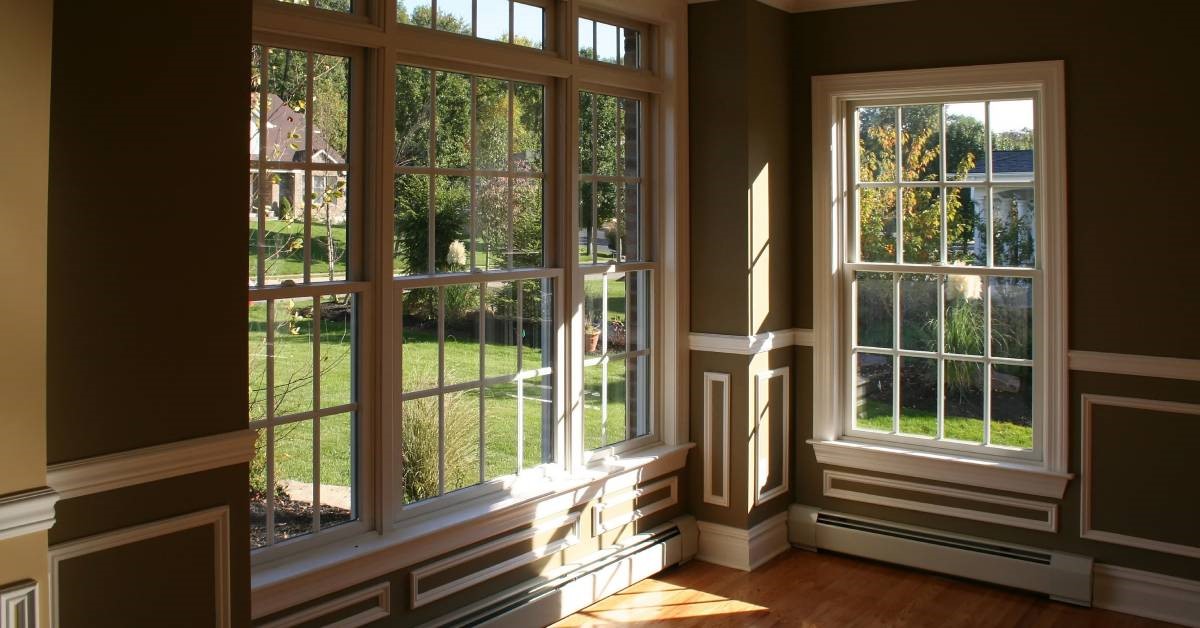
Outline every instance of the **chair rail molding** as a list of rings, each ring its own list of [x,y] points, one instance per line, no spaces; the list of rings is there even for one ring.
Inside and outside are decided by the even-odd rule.
[[[47,482],[63,499],[67,499],[248,462],[254,457],[255,432],[247,429],[148,447],[51,465],[47,470]]]
[[[60,496],[53,489],[44,487],[28,491],[0,496],[0,540],[8,539],[49,529],[55,524],[54,507]]]
[[[1156,356],[1071,350],[1068,355],[1070,370],[1168,379],[1200,381],[1200,360]]]
[[[689,336],[689,349],[695,351],[744,355],[755,355],[793,346],[813,346],[815,341],[813,329],[794,328],[752,335],[731,335],[693,332]]]

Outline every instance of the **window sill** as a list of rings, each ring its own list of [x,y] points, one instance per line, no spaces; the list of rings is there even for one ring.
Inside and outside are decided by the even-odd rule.
[[[403,527],[382,533],[370,532],[255,567],[251,576],[252,618],[258,619],[392,572],[564,511],[591,500],[607,491],[619,490],[682,468],[692,443],[680,445],[656,445],[607,459],[575,475],[555,479],[534,494],[507,495],[497,500],[493,494],[403,522]]]
[[[1073,474],[1048,470],[1041,466],[1012,462],[982,459],[948,453],[936,453],[840,440],[807,440],[812,445],[819,464],[874,471],[951,483],[1008,491],[1016,493],[1061,499]]]

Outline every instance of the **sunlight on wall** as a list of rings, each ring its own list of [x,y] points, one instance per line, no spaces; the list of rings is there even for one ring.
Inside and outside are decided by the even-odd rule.
[[[750,229],[750,256],[748,263],[749,283],[750,287],[749,304],[750,334],[758,333],[765,330],[766,319],[770,311],[770,217],[771,213],[770,200],[770,181],[769,164],[765,164],[755,177],[748,192],[748,205]]]

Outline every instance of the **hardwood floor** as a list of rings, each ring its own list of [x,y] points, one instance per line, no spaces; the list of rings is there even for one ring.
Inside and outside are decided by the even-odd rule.
[[[1085,609],[1052,601],[1036,595],[838,555],[791,550],[751,573],[694,561],[645,580],[555,624],[560,627],[604,625],[667,626],[672,628],[688,626],[801,626],[815,628],[854,626],[887,626],[1074,627],[1081,626],[1112,627],[1171,626],[1164,623],[1097,609]]]

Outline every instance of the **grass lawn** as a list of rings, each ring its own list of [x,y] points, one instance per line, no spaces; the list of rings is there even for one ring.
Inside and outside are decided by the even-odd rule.
[[[303,244],[303,217],[293,221],[267,220],[264,236],[266,249],[265,276],[270,279],[294,278],[303,276],[304,249]],[[312,247],[312,276],[316,278],[329,273],[327,237],[326,225],[317,222],[316,215],[311,229]],[[335,256],[334,271],[336,276],[344,276],[346,271],[346,225],[334,225],[329,228],[333,235]],[[258,222],[252,219],[249,224],[248,247],[248,266],[250,279],[256,277],[257,264]]]
[[[991,424],[991,444],[1032,449],[1032,427],[1012,423],[993,420]],[[933,437],[937,434],[937,422],[936,413],[913,408],[901,407],[900,431],[905,434]],[[892,427],[892,410],[890,404],[867,399],[856,424],[861,428],[891,432]],[[946,416],[944,425],[946,438],[971,442],[981,442],[983,437],[983,419],[952,416]]]

